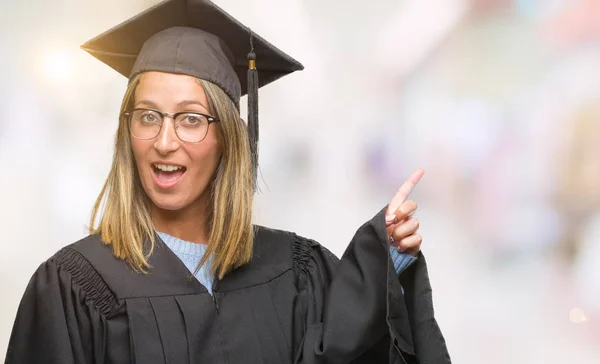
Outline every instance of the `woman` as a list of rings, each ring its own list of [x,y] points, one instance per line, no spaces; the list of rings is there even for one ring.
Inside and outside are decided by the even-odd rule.
[[[84,45],[87,50],[130,78],[123,101],[112,169],[92,213],[92,235],[65,248],[40,266],[29,284],[19,308],[8,351],[6,363],[450,363],[446,347],[434,317],[425,261],[419,250],[421,239],[416,233],[418,222],[409,216],[417,207],[413,201],[404,201],[423,173],[419,170],[403,185],[388,207],[360,228],[340,261],[316,242],[292,233],[251,225],[257,138],[256,89],[302,66],[257,36],[252,38],[250,66],[238,67],[249,47],[247,29],[207,0],[167,0]],[[243,84],[247,87],[251,104],[248,131],[237,112]],[[258,81],[254,58],[264,66]]]

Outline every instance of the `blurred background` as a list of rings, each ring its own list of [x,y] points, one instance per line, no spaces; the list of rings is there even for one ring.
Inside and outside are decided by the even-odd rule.
[[[257,197],[256,222],[317,239],[339,256],[359,226],[378,212],[415,168],[422,167],[427,173],[412,195],[420,205],[418,213],[432,282],[437,316],[454,362],[466,364],[497,363],[600,364],[600,0],[380,0],[366,4],[357,0],[215,0],[217,4],[265,38],[304,63],[307,68],[261,90],[261,192]],[[0,227],[3,252],[0,256],[0,354],[3,358],[18,304],[33,270],[60,248],[85,236],[90,210],[109,170],[120,102],[127,80],[78,48],[80,44],[159,1],[153,0],[25,0],[17,1],[0,0],[0,166]]]

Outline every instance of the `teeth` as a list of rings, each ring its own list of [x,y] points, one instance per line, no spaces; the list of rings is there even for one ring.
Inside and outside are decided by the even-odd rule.
[[[175,171],[183,168],[182,166],[178,166],[161,164],[154,164],[154,167],[162,171],[169,172]]]

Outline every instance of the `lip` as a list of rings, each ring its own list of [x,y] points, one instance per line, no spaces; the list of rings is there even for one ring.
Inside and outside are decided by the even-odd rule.
[[[152,162],[150,166],[152,178],[156,186],[157,186],[161,189],[170,189],[175,187],[183,178],[187,173],[187,169],[185,166],[177,164],[166,162],[160,161],[156,161],[158,162]],[[157,164],[162,164],[169,165],[180,166],[185,168],[185,170],[180,177],[175,180],[168,183],[164,183],[159,180],[156,174],[155,167],[153,166]]]
[[[187,168],[182,164],[180,164],[172,162],[167,161],[157,160],[158,161],[151,162],[151,167],[154,168],[154,165],[162,164],[165,165],[169,165],[174,166]]]

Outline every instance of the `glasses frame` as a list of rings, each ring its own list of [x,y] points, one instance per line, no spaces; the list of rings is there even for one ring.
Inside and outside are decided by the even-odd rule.
[[[180,141],[187,143],[197,144],[202,142],[206,137],[208,133],[209,128],[212,123],[221,122],[218,118],[211,115],[199,112],[191,111],[184,111],[176,113],[168,113],[158,110],[151,108],[135,108],[130,110],[123,113],[123,117],[127,118],[127,123],[130,135],[136,139],[141,140],[151,140],[159,136],[162,130],[164,123],[165,117],[168,117],[172,119],[175,127],[175,133]],[[177,126],[175,125],[175,121],[177,117],[184,114],[188,114],[199,115],[205,117],[208,121],[208,126],[205,134],[200,141],[194,142],[187,141],[182,139],[179,135],[177,131]],[[132,133],[131,126],[131,117],[134,111],[150,111],[155,112],[160,115],[161,119],[160,128],[158,132],[154,137],[150,138],[140,138],[136,136]]]

